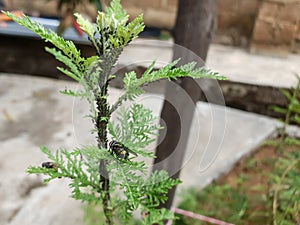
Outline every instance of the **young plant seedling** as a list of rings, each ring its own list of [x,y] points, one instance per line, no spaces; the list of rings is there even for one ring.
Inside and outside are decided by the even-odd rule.
[[[46,51],[53,55],[57,60],[63,63],[67,67],[58,67],[58,70],[80,83],[83,87],[83,91],[66,90],[61,92],[67,95],[84,98],[88,101],[90,108],[90,117],[94,125],[97,139],[97,146],[84,146],[70,150],[57,150],[54,155],[47,147],[41,147],[42,152],[47,155],[49,162],[40,166],[30,166],[26,172],[33,174],[48,174],[45,183],[57,178],[69,178],[73,198],[90,204],[101,203],[106,220],[106,224],[110,225],[115,223],[126,224],[132,219],[134,211],[139,211],[142,216],[142,224],[162,224],[166,220],[174,220],[174,214],[166,209],[157,209],[159,205],[167,200],[166,194],[170,188],[180,183],[180,181],[171,179],[165,171],[156,171],[150,175],[146,175],[147,167],[144,161],[135,161],[136,156],[155,158],[154,153],[147,150],[148,145],[154,141],[153,135],[156,135],[159,128],[151,111],[140,104],[133,103],[130,107],[115,111],[126,101],[133,101],[143,93],[143,85],[162,79],[176,79],[181,77],[226,79],[216,73],[204,68],[196,68],[196,63],[192,62],[185,65],[176,67],[179,59],[172,62],[158,70],[153,70],[155,63],[154,61],[139,79],[134,71],[126,73],[123,80],[125,93],[111,106],[107,100],[109,88],[109,83],[115,76],[111,72],[125,46],[135,39],[144,28],[143,20],[141,15],[129,22],[127,14],[122,7],[119,0],[113,0],[104,12],[99,12],[94,24],[85,19],[79,14],[75,14],[77,21],[81,28],[85,32],[96,51],[96,55],[89,57],[83,57],[72,41],[68,41],[57,35],[54,31],[45,29],[41,24],[32,21],[29,17],[25,16],[18,18],[9,13],[5,13],[16,22],[37,34],[47,42],[53,43],[53,47],[45,47]],[[118,122],[112,121],[111,117],[112,113],[118,113]],[[113,139],[108,141],[108,132]],[[116,193],[121,191],[121,196]]]

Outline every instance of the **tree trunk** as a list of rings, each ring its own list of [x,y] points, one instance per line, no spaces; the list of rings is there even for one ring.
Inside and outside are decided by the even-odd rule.
[[[158,142],[158,146],[156,150],[156,158],[154,162],[153,170],[166,170],[172,178],[179,178],[180,172],[184,157],[196,103],[200,96],[201,92],[198,84],[193,79],[187,78],[183,78],[173,82],[169,82],[166,88],[165,99],[161,115],[161,125],[166,128],[160,131]],[[192,61],[196,61],[198,66],[203,66],[207,55],[209,45],[212,37],[215,13],[215,0],[179,0],[177,19],[174,31],[175,44],[173,57],[174,59],[181,58],[180,64],[184,64]],[[170,209],[172,205],[176,187],[169,191],[167,202],[160,206]]]

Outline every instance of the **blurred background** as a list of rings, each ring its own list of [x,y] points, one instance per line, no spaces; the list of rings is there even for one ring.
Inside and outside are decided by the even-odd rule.
[[[229,80],[217,82],[225,101],[217,106],[211,106],[204,95],[199,96],[196,112],[193,121],[187,149],[192,149],[185,157],[186,168],[182,172],[185,188],[196,186],[196,190],[183,192],[180,208],[205,214],[238,224],[264,224],[272,215],[271,209],[269,177],[256,177],[263,171],[270,173],[276,171],[275,160],[283,155],[272,147],[259,147],[264,141],[277,140],[279,123],[277,119],[286,120],[287,111],[274,110],[271,106],[287,108],[291,101],[291,94],[300,83],[295,74],[300,74],[300,0],[216,0],[215,24],[206,62],[207,67],[227,77]],[[41,177],[28,176],[24,172],[29,164],[37,165],[46,158],[38,151],[39,145],[46,145],[53,149],[61,147],[72,148],[78,140],[88,144],[92,139],[83,135],[91,128],[80,118],[85,114],[84,106],[79,102],[72,103],[68,97],[58,95],[58,91],[70,86],[76,88],[76,84],[55,68],[62,65],[49,54],[44,51],[45,43],[32,33],[0,15],[0,203],[0,224],[10,225],[27,224],[80,224],[83,216],[79,204],[68,198],[67,182],[53,182],[46,186],[42,184]],[[133,69],[141,75],[146,69],[145,61],[155,59],[162,63],[171,62],[174,40],[174,30],[178,8],[178,0],[122,0],[122,4],[132,19],[143,12],[146,27],[138,39],[126,47],[117,65],[118,78],[111,82],[113,99],[121,94],[123,73]],[[67,39],[73,40],[84,56],[95,55],[94,50],[74,19],[73,12],[79,12],[91,21],[95,20],[98,11],[102,11],[109,4],[110,0],[0,0],[0,9],[11,11],[17,15],[25,13],[48,28],[55,30]],[[163,103],[166,82],[164,81],[145,88],[147,94],[142,96],[158,117]],[[204,151],[214,140],[218,140],[211,148],[219,154],[208,171],[201,171],[200,161]],[[299,122],[287,121],[292,124],[289,134],[299,140]],[[295,153],[293,159],[299,160],[299,147],[292,146],[286,151]],[[290,224],[299,224],[299,213],[291,210],[294,217],[290,220]],[[200,193],[199,190],[218,178],[218,186],[213,186]],[[182,217],[178,224],[198,224],[193,220],[186,220]],[[40,210],[39,216],[30,212]],[[299,200],[293,209],[300,207]],[[69,115],[75,115],[75,123]],[[258,213],[271,210],[263,215]],[[72,134],[77,132],[77,139]],[[180,202],[177,196],[176,204]]]

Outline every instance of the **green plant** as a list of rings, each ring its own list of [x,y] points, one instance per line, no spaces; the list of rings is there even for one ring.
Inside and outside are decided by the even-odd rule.
[[[300,216],[299,212],[300,208],[300,192],[299,188],[300,184],[299,176],[300,170],[300,155],[299,151],[291,152],[283,152],[276,162],[274,172],[270,176],[271,187],[269,193],[272,204],[271,203],[272,213],[272,221],[273,225],[281,224],[290,225],[300,222]],[[300,123],[300,78],[297,74],[296,76],[298,80],[296,87],[292,89],[292,93],[286,90],[281,90],[281,91],[287,99],[288,103],[286,107],[272,106],[273,110],[284,115],[283,127],[279,131],[279,141],[274,142],[278,150],[284,150],[284,145],[293,145],[298,147],[299,149],[300,143],[299,139],[293,137],[289,137],[286,131],[288,125],[295,124],[299,127]]]
[[[287,130],[287,126],[293,123],[297,125],[300,125],[300,78],[297,74],[296,76],[298,80],[296,87],[292,89],[292,94],[291,92],[287,90],[281,89],[282,94],[287,98],[288,102],[286,107],[273,106],[271,107],[274,111],[284,115],[285,119],[281,122],[283,122],[283,127],[279,129],[279,134],[280,140],[277,146],[279,150],[283,144],[289,144],[296,145],[300,146],[300,142],[298,139],[294,138],[288,136],[286,130]]]
[[[299,176],[300,172],[300,153],[298,148],[298,151],[292,152],[285,152],[283,156],[279,157],[275,165],[274,172],[270,176],[271,187],[269,193],[271,199],[272,217],[273,225],[293,225],[299,223],[300,221],[300,182]]]
[[[81,28],[85,32],[96,51],[96,55],[87,58],[82,56],[72,41],[67,41],[52,31],[46,29],[41,25],[32,21],[25,15],[21,18],[17,18],[9,13],[5,13],[16,22],[36,33],[44,40],[53,44],[52,48],[46,47],[46,51],[53,55],[57,60],[63,63],[67,67],[58,67],[58,70],[77,81],[83,86],[83,91],[64,90],[62,94],[83,98],[89,102],[90,108],[90,117],[94,125],[94,134],[96,134],[98,146],[85,146],[71,150],[60,149],[53,153],[46,147],[41,147],[41,151],[52,161],[42,167],[30,166],[26,172],[33,174],[47,174],[46,182],[59,178],[69,178],[73,198],[86,202],[90,205],[102,203],[106,224],[112,224],[116,223],[127,224],[131,221],[135,211],[140,211],[142,218],[141,224],[152,224],[157,223],[162,224],[164,220],[174,219],[173,213],[165,209],[158,209],[159,204],[167,200],[166,194],[170,188],[180,183],[180,181],[171,179],[165,171],[158,171],[146,176],[147,167],[144,161],[135,161],[136,155],[147,157],[155,157],[153,153],[146,150],[147,146],[156,139],[154,137],[160,128],[156,125],[151,111],[142,105],[133,103],[130,108],[121,108],[118,112],[118,122],[112,121],[110,116],[121,106],[124,101],[134,101],[137,96],[143,93],[142,86],[160,79],[174,79],[182,77],[225,79],[221,76],[204,68],[194,68],[197,64],[193,62],[182,66],[175,67],[179,60],[172,62],[158,70],[153,71],[154,61],[139,79],[134,71],[126,73],[123,80],[125,92],[114,104],[110,105],[107,100],[109,82],[116,77],[110,73],[124,47],[137,37],[144,27],[142,15],[129,22],[128,16],[122,7],[119,0],[113,0],[105,12],[99,12],[95,24],[90,23],[79,14],[75,14],[77,21]],[[134,152],[128,159],[115,154],[109,146],[108,134],[118,143],[121,150]]]
[[[232,188],[228,185],[218,185],[214,183],[200,191],[193,188],[184,191],[183,195],[183,199],[177,208],[179,208],[198,213],[215,218],[224,220],[228,222],[235,223],[246,222],[242,219],[248,207],[248,200],[247,196],[243,194],[240,190]],[[181,216],[180,215],[179,220],[176,221],[176,225],[200,224],[204,224],[203,222]]]

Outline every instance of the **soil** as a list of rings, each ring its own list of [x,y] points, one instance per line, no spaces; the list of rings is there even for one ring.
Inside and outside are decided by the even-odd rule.
[[[243,174],[248,178],[244,180],[242,185],[246,187],[252,187],[259,184],[266,188],[263,190],[267,190],[268,184],[267,179],[264,179],[269,173],[273,171],[276,160],[282,155],[282,151],[278,150],[276,146],[268,145],[262,145],[252,153],[252,155],[246,157],[239,161],[229,173],[222,177],[218,180],[218,184],[230,184],[231,187],[238,187],[239,183],[236,178],[242,174]],[[284,152],[291,152],[299,150],[299,147],[295,146],[284,146]],[[250,194],[254,192],[247,188],[247,189]]]
[[[299,146],[284,146],[280,152],[276,146],[268,145],[263,145],[253,152],[253,154],[244,158],[245,159],[240,160],[230,172],[219,179],[216,183],[221,185],[228,184],[233,188],[240,190],[244,195],[248,197],[250,207],[246,213],[248,217],[256,217],[255,221],[262,221],[266,222],[271,220],[270,215],[266,213],[271,207],[266,205],[269,192],[273,188],[270,185],[270,175],[274,169],[275,164],[278,158],[282,156],[283,152],[292,152],[299,151]],[[254,221],[250,222],[246,224],[253,224]]]

